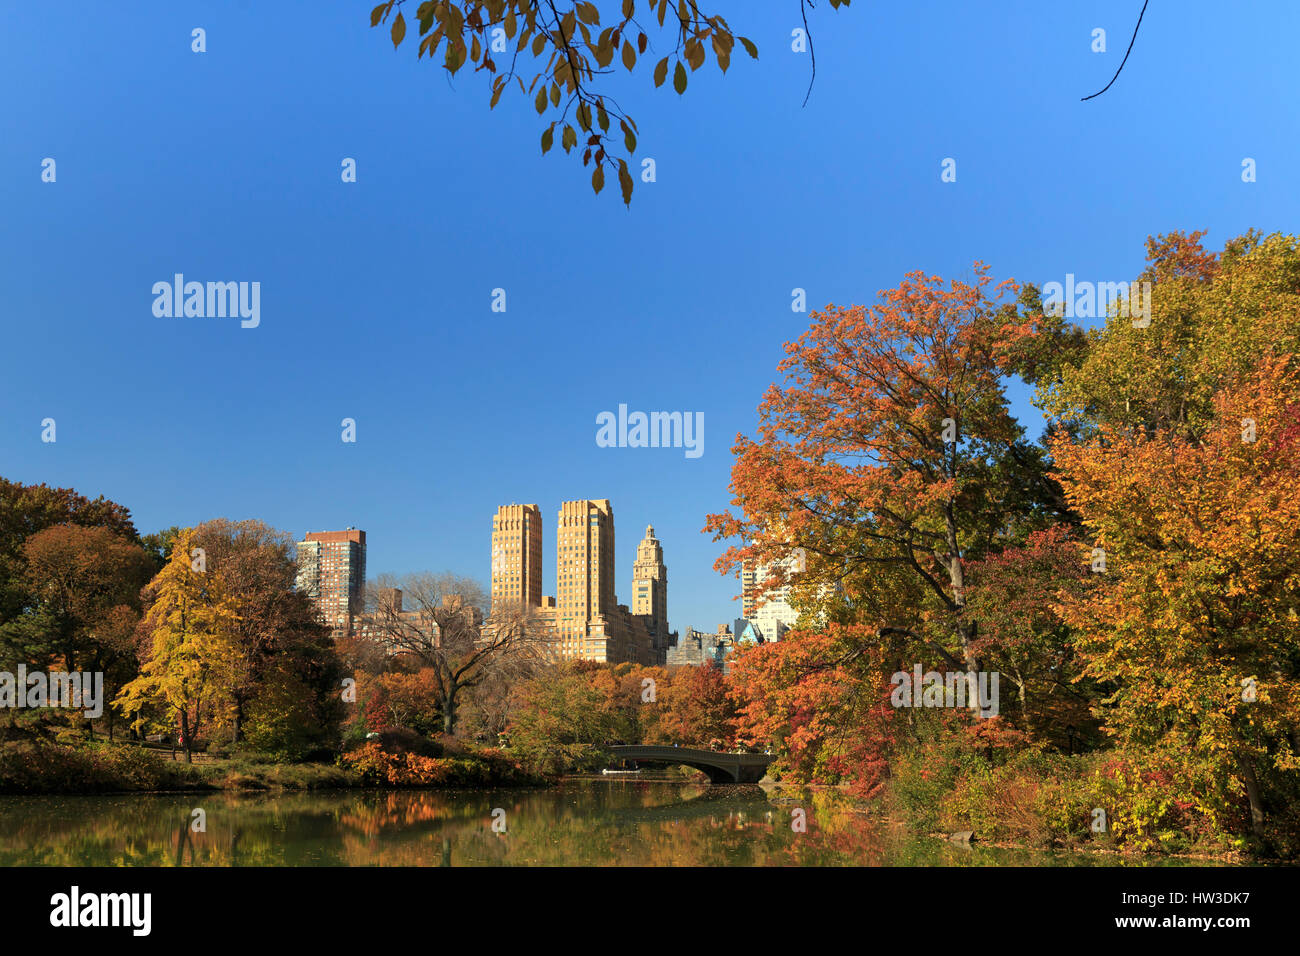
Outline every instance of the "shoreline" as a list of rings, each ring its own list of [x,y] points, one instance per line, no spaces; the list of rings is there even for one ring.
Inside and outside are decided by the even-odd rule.
[[[432,786],[427,784],[381,785],[363,782],[359,774],[331,764],[237,764],[219,768],[221,779],[195,781],[192,786],[149,789],[64,789],[40,791],[0,789],[0,808],[6,798],[113,797],[160,797],[223,793],[243,796],[357,792],[389,793],[396,792],[462,793],[539,790],[558,787],[570,782],[607,783],[641,782],[662,785],[699,785],[706,789],[714,786],[705,781],[667,775],[614,777],[598,774],[563,774],[532,784],[510,783],[463,786]],[[1000,840],[983,839],[976,835],[966,849],[988,849],[1115,858],[1116,862],[1185,860],[1235,867],[1288,865],[1285,860],[1250,857],[1242,854],[1127,852],[1107,847],[1071,846],[1044,846]],[[906,820],[877,803],[850,797],[847,785],[797,785],[764,779],[753,786],[763,790],[778,805],[787,802],[782,796],[803,793],[840,793],[849,801],[848,812],[873,820],[917,838],[952,844],[951,836],[941,831],[918,832],[911,829]],[[300,773],[307,767],[319,772],[317,779],[277,780],[275,774],[290,767]],[[268,776],[248,776],[250,769],[264,767]],[[178,765],[196,768],[200,766],[176,761]],[[215,760],[201,765],[212,768]]]

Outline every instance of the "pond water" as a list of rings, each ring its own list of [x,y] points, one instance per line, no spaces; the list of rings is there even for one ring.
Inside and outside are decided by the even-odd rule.
[[[431,791],[348,791],[87,796],[0,796],[0,865],[393,866],[556,865],[714,866],[791,865],[1116,865],[1115,856],[958,846],[936,838],[913,835],[861,812],[839,791],[775,792],[756,786],[711,786],[668,779],[567,779],[556,787],[537,790]],[[191,824],[200,818],[206,829],[197,832]],[[1143,863],[1174,863],[1153,857]]]

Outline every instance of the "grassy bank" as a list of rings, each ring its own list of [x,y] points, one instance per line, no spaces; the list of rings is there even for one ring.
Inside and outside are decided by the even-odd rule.
[[[0,742],[0,794],[89,794],[172,791],[259,791],[413,787],[436,788],[478,788],[545,785],[550,780],[527,773],[498,753],[461,748],[452,753],[432,742],[409,749],[373,741],[342,755],[336,762],[285,763],[250,755],[208,759],[195,764],[170,759],[168,753],[128,743],[59,743],[44,739]]]

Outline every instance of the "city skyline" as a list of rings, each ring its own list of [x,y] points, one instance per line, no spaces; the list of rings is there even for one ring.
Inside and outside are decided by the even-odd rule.
[[[490,545],[491,576],[483,595],[489,622],[502,608],[530,607],[550,635],[553,658],[646,664],[699,663],[712,654],[699,647],[699,631],[690,623],[674,631],[669,617],[668,570],[664,549],[650,524],[637,544],[626,600],[620,600],[617,592],[616,531],[613,508],[608,498],[563,500],[556,515],[554,548],[555,594],[546,595],[541,585],[546,537],[539,504],[500,504],[492,518]],[[297,544],[297,588],[310,596],[323,620],[340,637],[366,633],[370,602],[402,609],[401,589],[388,585],[369,593],[377,579],[367,579],[367,532],[350,526],[346,530],[309,532]],[[748,563],[744,575],[743,616],[718,625],[713,635],[728,644],[734,639],[778,640],[797,617],[789,602],[789,585],[774,588],[761,607],[756,607],[754,577]],[[762,574],[768,566],[803,571],[805,558],[800,550],[787,560],[759,566]],[[681,643],[695,641],[696,652]]]
[[[662,663],[673,640],[668,618],[667,575],[664,552],[650,524],[637,546],[637,557],[630,570],[631,589],[624,602],[617,594],[616,523],[610,499],[574,499],[561,502],[555,521],[554,562],[556,585],[554,595],[545,595],[540,584],[544,565],[545,533],[540,507],[536,503],[500,505],[492,519],[490,599],[494,615],[499,606],[523,605],[532,608],[551,634],[554,658],[650,664]]]

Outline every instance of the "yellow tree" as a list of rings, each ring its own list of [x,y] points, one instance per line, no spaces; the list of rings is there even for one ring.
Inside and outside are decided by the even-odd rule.
[[[219,574],[206,568],[206,555],[195,547],[194,529],[184,529],[178,537],[169,561],[145,590],[150,603],[143,625],[150,644],[138,677],[126,685],[115,702],[125,714],[133,716],[137,729],[144,724],[150,712],[162,712],[170,726],[179,726],[187,762],[192,762],[192,747],[206,714],[214,714],[230,704],[229,694],[240,658],[233,632],[239,616]]]
[[[1161,750],[1197,760],[1229,800],[1245,797],[1255,837],[1278,836],[1268,819],[1290,815],[1300,800],[1300,474],[1300,380],[1290,355],[1261,359],[1253,377],[1216,395],[1212,422],[1198,441],[1176,423],[1150,431],[1106,424],[1092,440],[1074,445],[1063,438],[1051,447],[1067,497],[1095,537],[1087,557],[1100,569],[1096,586],[1063,600],[1059,610],[1074,631],[1087,676],[1106,682],[1112,691],[1100,708],[1110,734],[1141,751]]]
[[[1300,354],[1300,237],[1278,234],[1264,236],[1253,230],[1226,242],[1221,252],[1210,251],[1201,243],[1202,232],[1161,234],[1147,239],[1147,267],[1132,285],[1133,307],[1146,300],[1151,308],[1145,322],[1114,307],[1103,325],[1086,332],[1086,348],[1069,350],[1060,366],[1038,378],[1040,406],[1070,432],[1090,437],[1101,426],[1160,428],[1198,441],[1215,417],[1215,396],[1225,388],[1251,378],[1258,362],[1270,349],[1280,354]]]

